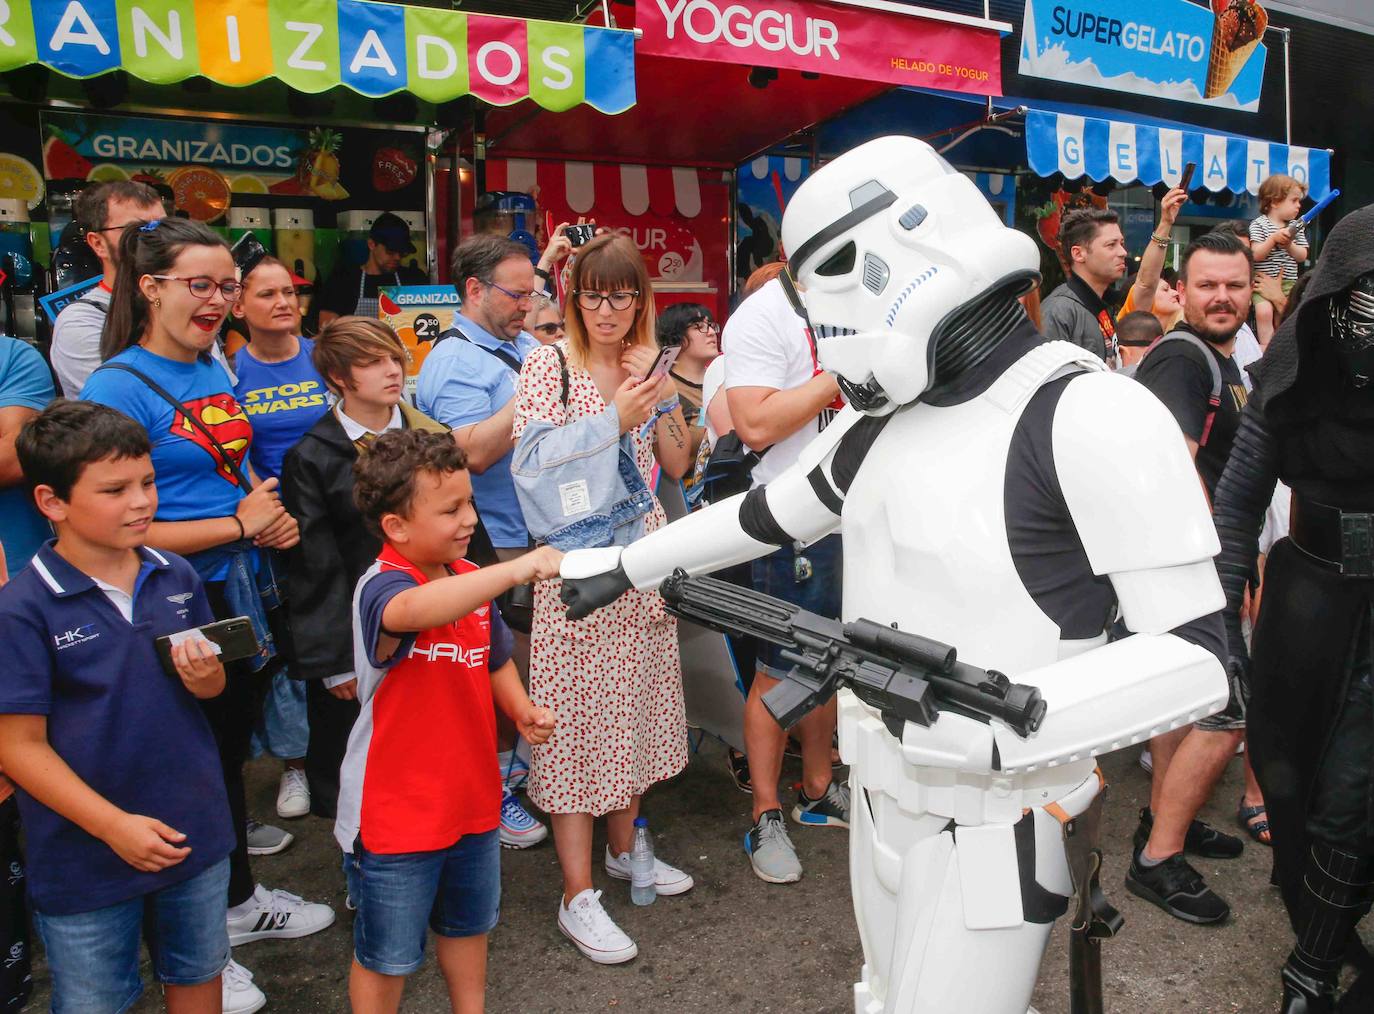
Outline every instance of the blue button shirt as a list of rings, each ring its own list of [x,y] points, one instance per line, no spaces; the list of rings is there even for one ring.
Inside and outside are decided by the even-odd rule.
[[[416,402],[422,412],[454,429],[482,421],[497,413],[516,393],[519,373],[492,352],[498,351],[520,363],[541,344],[525,331],[512,341],[501,340],[461,314],[454,313],[454,328],[426,357],[417,379]],[[484,525],[495,548],[525,548],[529,539],[511,475],[512,451],[508,453],[482,473],[472,475],[475,500]]]
[[[129,622],[93,580],[63,559],[48,542],[0,593],[0,645],[4,645],[6,665],[0,668],[0,714],[45,715],[49,745],[89,787],[123,811],[154,817],[185,834],[191,851],[183,861],[155,874],[137,871],[102,842],[19,789],[17,796],[27,839],[29,893],[38,911],[58,915],[96,910],[185,881],[224,859],[234,846],[234,834],[215,740],[200,705],[177,678],[163,670],[154,645],[155,638],[212,621],[212,614],[199,578],[186,560],[170,553],[144,548],[133,599],[133,623]]]

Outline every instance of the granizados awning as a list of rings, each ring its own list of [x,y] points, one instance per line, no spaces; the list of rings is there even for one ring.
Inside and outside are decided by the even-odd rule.
[[[373,98],[404,90],[435,104],[469,94],[499,106],[529,99],[548,110],[563,111],[585,103],[605,113],[620,113],[635,104],[633,33],[629,31],[352,0],[9,0],[0,3],[0,72],[37,62],[70,77],[87,78],[120,68],[145,81],[168,85],[200,74],[223,85],[244,86],[273,76],[299,91],[316,93],[341,84]]]

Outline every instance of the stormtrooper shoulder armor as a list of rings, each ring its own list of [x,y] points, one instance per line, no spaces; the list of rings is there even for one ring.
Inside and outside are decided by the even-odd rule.
[[[1129,627],[1138,632],[1163,631],[1220,608],[1223,602],[1212,559],[1220,547],[1200,479],[1176,421],[1160,401],[1141,384],[1117,374],[1087,373],[1068,382],[1056,408],[1052,436],[1055,466],[1061,489],[1094,574],[1110,576]]]

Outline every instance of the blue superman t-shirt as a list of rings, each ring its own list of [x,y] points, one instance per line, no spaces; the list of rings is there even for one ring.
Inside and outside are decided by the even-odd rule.
[[[234,389],[237,400],[249,419],[253,432],[250,459],[258,478],[279,477],[285,455],[328,409],[327,387],[312,362],[313,341],[301,336],[297,356],[281,362],[263,363],[253,356],[251,346],[246,346],[236,355],[235,368],[238,379]]]
[[[206,355],[188,363],[171,360],[135,346],[119,354],[92,374],[81,391],[81,399],[98,402],[119,410],[144,426],[150,436],[159,500],[156,518],[162,521],[194,520],[233,515],[244,493],[236,482],[232,470],[202,431],[134,375],[108,368],[110,363],[123,363],[151,378],[197,417],[239,467],[243,468],[253,438],[249,419],[238,404],[224,367]]]

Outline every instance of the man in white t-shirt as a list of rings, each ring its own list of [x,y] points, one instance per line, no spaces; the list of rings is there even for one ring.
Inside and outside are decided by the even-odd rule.
[[[840,406],[837,381],[818,367],[812,342],[780,282],[775,278],[746,299],[728,320],[722,338],[727,399],[736,434],[752,449],[765,452],[751,474],[754,487],[766,484],[791,466]],[[755,873],[767,882],[786,883],[800,879],[802,869],[785,827],[778,789],[787,734],[765,709],[761,696],[779,682],[791,667],[773,645],[760,645],[756,671],[746,704],[744,732],[753,796],[754,825],[745,840]],[[840,616],[842,559],[838,534],[807,547],[788,545],[752,564],[755,589],[831,618]],[[813,711],[795,727],[803,753],[803,786],[791,817],[804,827],[848,827],[849,807],[848,789],[832,781],[832,739],[837,722],[834,701]]]
[[[85,240],[102,265],[103,275],[98,285],[62,310],[55,320],[50,359],[65,397],[76,399],[90,374],[101,365],[100,347],[101,337],[118,266],[118,244],[125,226],[131,223],[142,223],[164,217],[165,211],[157,192],[145,184],[132,181],[118,181],[99,184],[83,191],[76,201],[76,217],[85,230]]]

